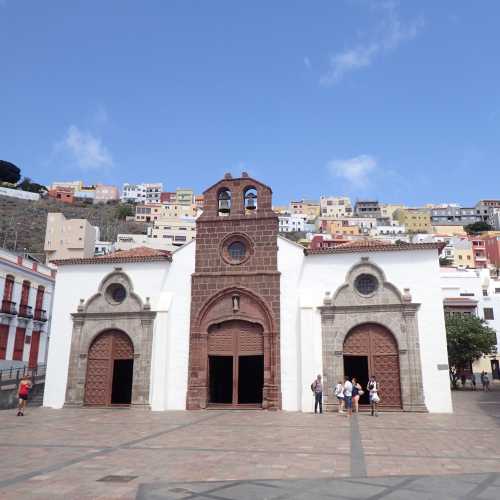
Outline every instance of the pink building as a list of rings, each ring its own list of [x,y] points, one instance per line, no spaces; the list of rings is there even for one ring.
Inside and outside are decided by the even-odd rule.
[[[117,187],[112,185],[96,184],[94,203],[105,203],[109,201],[118,200],[119,198],[119,191]]]
[[[474,261],[474,268],[486,268],[488,265],[488,260],[486,252],[486,248],[485,241],[478,236],[469,236],[469,240],[471,241]]]
[[[483,236],[483,240],[485,244],[486,254],[489,261],[497,267],[500,267],[500,235],[490,235],[488,236]]]

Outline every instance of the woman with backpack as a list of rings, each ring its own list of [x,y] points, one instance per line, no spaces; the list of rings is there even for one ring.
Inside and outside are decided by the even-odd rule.
[[[354,376],[352,379],[352,383],[353,387],[352,394],[353,408],[355,413],[359,413],[359,403],[360,395],[361,397],[364,393],[361,386],[357,381],[357,380]]]

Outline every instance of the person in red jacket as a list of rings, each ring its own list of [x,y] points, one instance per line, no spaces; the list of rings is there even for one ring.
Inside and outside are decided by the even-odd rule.
[[[21,378],[18,389],[18,411],[17,416],[23,416],[26,406],[30,389],[32,388],[32,383],[29,377],[25,376]]]

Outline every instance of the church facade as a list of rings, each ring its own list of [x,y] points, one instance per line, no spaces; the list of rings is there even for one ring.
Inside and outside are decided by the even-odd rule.
[[[373,373],[379,382],[382,404],[387,410],[452,412],[437,246],[433,244],[393,245],[370,241],[349,243],[332,249],[308,250],[278,235],[278,218],[272,209],[272,190],[244,173],[237,179],[228,175],[205,191],[204,213],[197,220],[197,239],[172,253],[142,248],[100,257],[59,261],[50,339],[44,405],[50,407],[127,405],[155,410],[221,408],[255,408],[308,412],[313,410],[310,384],[319,372],[324,376],[326,407],[334,405],[333,386],[345,375],[357,377],[363,385]]]

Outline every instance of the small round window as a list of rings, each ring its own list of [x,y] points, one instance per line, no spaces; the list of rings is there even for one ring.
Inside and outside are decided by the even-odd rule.
[[[246,255],[246,246],[243,242],[239,241],[235,241],[231,243],[230,243],[227,249],[229,255],[232,260],[236,261],[240,261],[244,259]]]
[[[126,297],[126,290],[124,286],[118,283],[114,283],[109,286],[106,292],[111,301],[116,303],[120,303],[124,301]]]
[[[370,274],[360,274],[355,280],[354,284],[356,289],[360,294],[365,295],[369,295],[373,293],[377,290],[378,286],[378,281],[376,277]]]

